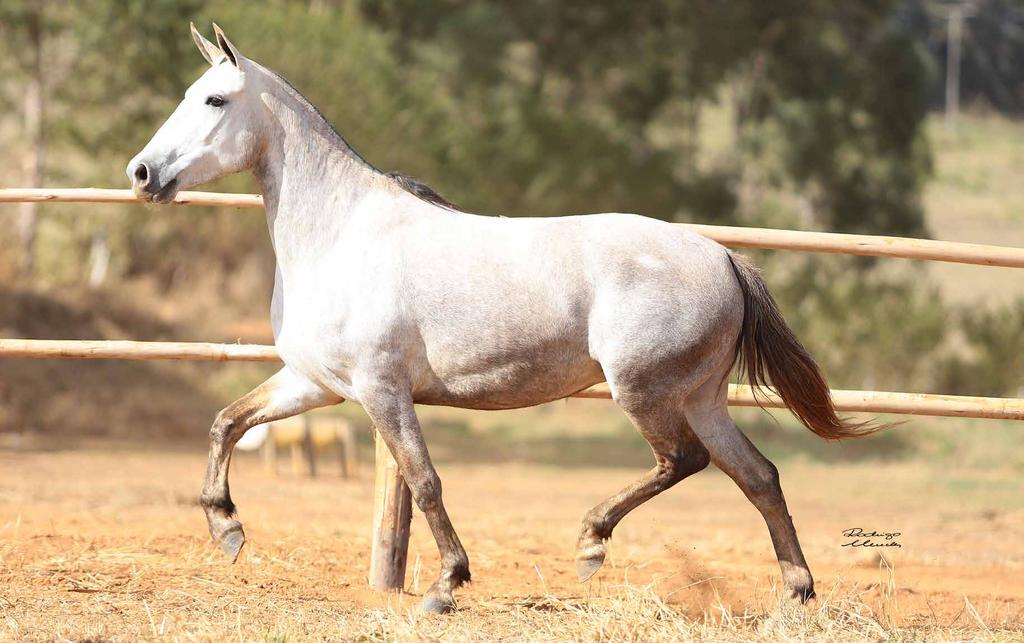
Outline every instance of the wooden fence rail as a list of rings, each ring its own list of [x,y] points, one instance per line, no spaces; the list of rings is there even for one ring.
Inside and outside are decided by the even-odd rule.
[[[133,194],[131,190],[123,189],[93,188],[0,188],[0,203],[28,202],[49,203],[93,203],[146,204]],[[209,206],[243,208],[263,208],[262,195],[249,194],[181,191],[174,200],[173,205]]]
[[[168,342],[113,340],[60,340],[0,339],[0,357],[29,358],[112,359],[145,360],[235,361],[252,361],[275,362],[280,360],[275,346],[245,344],[228,344],[193,342]]]
[[[1024,267],[1024,248],[896,237],[689,224],[678,224],[689,226],[698,232],[727,246],[899,258],[1018,268]],[[141,203],[129,190],[90,188],[57,188],[17,189],[0,189],[0,203],[13,202]],[[244,208],[260,208],[263,204],[260,195],[199,192],[186,192],[178,193],[174,203],[180,205],[212,206]]]
[[[0,339],[0,357],[95,359],[231,361],[253,361],[276,362],[279,358],[275,347],[264,345],[166,342]],[[837,410],[851,412],[887,413],[934,416],[1024,420],[1024,399],[958,396],[927,394],[846,390],[832,390],[832,396]],[[770,392],[756,397],[750,386],[730,385],[729,404],[733,406],[760,406],[768,408],[786,408],[781,400]],[[572,397],[599,399],[611,399],[607,384],[600,384],[576,393]]]

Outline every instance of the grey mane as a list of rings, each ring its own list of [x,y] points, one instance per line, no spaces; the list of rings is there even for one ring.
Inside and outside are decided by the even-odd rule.
[[[384,175],[393,181],[404,190],[424,201],[451,210],[459,211],[462,210],[440,195],[430,187],[410,176],[395,172],[389,172]]]
[[[341,146],[356,160],[374,172],[389,179],[405,191],[428,203],[455,211],[461,211],[461,209],[442,196],[429,186],[410,176],[397,172],[383,172],[368,161],[347,141],[321,111],[286,79],[274,71],[264,68],[270,75],[281,83],[287,88],[327,125],[337,138],[337,143]]]

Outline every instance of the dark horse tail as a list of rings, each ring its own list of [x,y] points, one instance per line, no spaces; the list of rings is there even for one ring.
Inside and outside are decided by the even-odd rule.
[[[858,423],[839,418],[833,405],[828,385],[819,367],[799,341],[784,319],[757,268],[747,258],[729,251],[729,257],[743,294],[744,312],[741,334],[737,345],[736,356],[741,376],[745,373],[750,384],[755,390],[767,388],[775,391],[798,419],[815,434],[827,439],[839,439],[864,436],[887,427],[868,422]]]

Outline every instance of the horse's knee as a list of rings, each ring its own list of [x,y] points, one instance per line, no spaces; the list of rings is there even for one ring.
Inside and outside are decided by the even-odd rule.
[[[246,415],[239,415],[229,407],[219,412],[211,426],[209,433],[211,445],[217,445],[231,447],[245,432],[256,424],[253,418]]]
[[[235,427],[236,423],[233,417],[228,413],[226,408],[218,413],[209,431],[209,435],[211,444],[222,444],[230,435]]]

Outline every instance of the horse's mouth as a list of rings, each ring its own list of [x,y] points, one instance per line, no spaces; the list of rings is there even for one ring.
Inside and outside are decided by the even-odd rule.
[[[133,184],[132,190],[136,197],[143,201],[162,204],[169,203],[174,199],[178,191],[178,181],[176,177],[170,181],[155,192],[151,191],[145,186],[141,187]]]
[[[173,201],[178,191],[178,182],[177,177],[171,180],[158,191],[150,195],[150,200],[155,203],[165,204]]]

